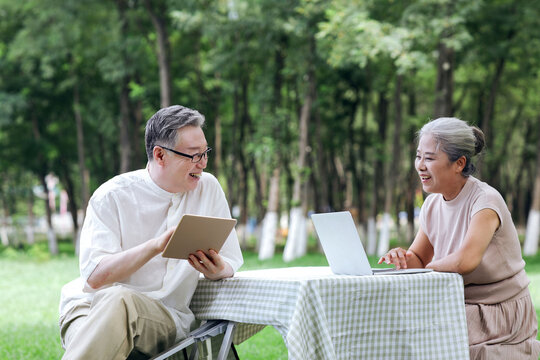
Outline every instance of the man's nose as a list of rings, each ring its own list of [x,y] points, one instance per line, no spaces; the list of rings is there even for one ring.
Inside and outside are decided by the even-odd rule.
[[[200,167],[198,168],[202,169],[206,168],[208,161],[208,156],[203,156],[199,162],[197,162],[197,167]]]

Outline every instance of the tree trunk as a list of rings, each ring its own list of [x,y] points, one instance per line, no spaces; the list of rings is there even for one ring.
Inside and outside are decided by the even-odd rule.
[[[76,122],[77,136],[77,146],[78,156],[79,172],[81,180],[81,207],[84,212],[88,203],[89,195],[89,175],[86,167],[85,160],[84,134],[83,121],[80,109],[81,108],[80,101],[79,87],[76,83],[74,91],[74,114]]]
[[[239,162],[237,166],[239,175],[240,174],[238,186],[239,208],[239,224],[237,225],[237,229],[239,241],[242,248],[245,248],[247,244],[247,238],[246,229],[248,217],[248,176],[249,170],[247,162],[243,153],[244,152],[240,150],[238,158]]]
[[[254,183],[255,193],[255,205],[257,210],[256,213],[257,222],[262,220],[265,212],[263,200],[266,196],[264,182],[262,178],[262,174],[259,174],[258,166],[253,155],[249,155],[250,161],[249,159],[252,174]]]
[[[2,245],[5,247],[9,246],[8,225],[9,211],[6,198],[5,198],[4,194],[1,190],[0,193],[0,199],[2,203],[2,213],[0,227],[0,237]]]
[[[38,156],[38,163],[42,165],[42,167],[39,172],[39,176],[45,195],[45,202],[47,226],[47,235],[49,248],[49,252],[53,255],[58,255],[58,247],[56,235],[53,228],[52,219],[52,215],[51,210],[49,204],[49,191],[46,180],[47,170],[47,166],[44,159],[43,155],[40,151],[37,156]],[[41,141],[41,134],[39,129],[37,116],[33,113],[31,118],[32,122],[32,131],[34,139],[38,145]]]
[[[536,255],[538,249],[538,245],[540,237],[540,136],[537,141],[537,149],[536,153],[537,157],[536,166],[536,172],[534,188],[533,192],[532,205],[528,215],[526,235],[523,250],[525,255]],[[540,116],[538,120],[540,122]]]
[[[454,50],[446,46],[444,42],[441,40],[438,45],[438,49],[439,55],[437,65],[437,78],[435,96],[436,94],[435,103],[434,116],[435,118],[442,117],[449,117],[453,115],[452,103],[453,93],[453,80],[454,58]]]
[[[35,240],[34,223],[35,219],[34,208],[35,197],[32,188],[29,192],[29,195],[27,201],[27,208],[28,219],[27,224],[25,230],[27,239],[27,243],[30,245],[34,244]]]
[[[265,190],[264,181],[262,181],[260,176],[257,162],[255,161],[255,157],[251,154],[244,154],[246,163],[248,163],[254,180],[255,195],[256,217],[257,221],[261,221],[263,217],[264,211],[263,200],[265,197]],[[255,131],[254,130],[253,125],[249,111],[249,77],[244,75],[242,82],[242,128],[249,133],[247,135],[250,137],[246,140],[245,133],[243,138],[245,140],[240,142],[240,144],[248,143],[252,138]]]
[[[518,172],[516,176],[516,180],[517,185],[514,189],[515,197],[515,206],[512,215],[515,221],[517,227],[526,226],[527,216],[529,210],[530,212],[530,205],[527,201],[527,199],[530,195],[530,190],[532,186],[531,182],[528,179],[531,173],[529,167],[524,164],[520,159],[516,159],[516,162],[521,162],[523,166],[517,166]]]
[[[492,120],[493,122],[497,94],[501,78],[504,70],[505,62],[505,58],[499,58],[497,61],[494,75],[490,86],[490,90],[487,102],[484,111],[482,121],[482,129],[484,133],[486,140],[486,144],[492,144],[493,135],[492,134]]]
[[[245,247],[247,243],[246,228],[248,217],[248,187],[249,163],[243,147],[239,146],[237,149],[239,164],[240,181],[239,184],[240,209],[239,230],[239,238],[241,246]],[[247,95],[248,81],[247,77],[241,78],[241,103],[242,109],[240,115],[240,129],[239,144],[245,144],[247,140],[246,137],[246,131],[248,130],[249,122],[246,111],[247,105]]]
[[[263,226],[261,244],[259,251],[259,259],[262,260],[272,258],[275,250],[275,240],[278,222],[279,194],[280,168],[276,167],[273,171],[270,183],[269,197],[268,204],[268,208],[263,221]]]
[[[513,145],[512,141],[505,141],[503,145],[496,148],[491,147],[490,152],[491,153],[490,162],[486,165],[489,176],[490,185],[498,189],[503,188],[502,184],[503,180],[503,172],[505,167],[500,165],[507,162],[512,153],[512,149]],[[514,129],[519,129],[520,121],[522,118],[521,114],[524,108],[523,103],[516,109],[516,113],[512,118],[509,124],[505,128],[497,127],[501,134],[512,134]],[[524,129],[523,128],[525,134],[527,133],[527,129],[531,127],[528,121]],[[527,99],[527,96],[523,97]]]
[[[348,147],[348,156],[349,164],[348,168],[351,176],[351,184],[354,180],[356,190],[362,193],[362,180],[358,174],[357,167],[358,160],[357,159],[357,151],[354,145],[357,143],[355,133],[354,126],[356,119],[359,101],[359,93],[358,89],[355,89],[355,98],[350,106],[348,124],[347,122]],[[346,193],[352,198],[345,201],[345,208],[351,209],[358,205],[354,200],[354,193],[351,186],[351,190]],[[361,147],[364,144],[360,144]],[[359,220],[356,217],[355,220]]]
[[[120,165],[119,173],[123,173],[131,170],[132,147],[130,136],[130,109],[129,88],[130,76],[126,74],[121,78],[119,102],[120,111],[119,128],[119,141]],[[128,20],[125,13],[127,5],[124,0],[117,0],[117,7],[121,24],[121,34],[125,40],[128,36]],[[128,55],[123,48],[121,51],[121,57],[124,64],[128,65]]]
[[[329,174],[335,174],[330,178],[334,178],[333,185],[333,193],[336,194],[336,198],[333,198],[333,202],[331,204],[331,209],[343,209],[345,201],[346,191],[346,172],[340,157],[335,154],[332,158],[333,161],[331,162],[333,169]]]
[[[318,178],[320,175],[313,170],[309,172],[308,187],[311,192],[312,193],[307,195],[309,200],[311,200],[309,203],[310,208],[315,209],[316,212],[321,212],[321,208],[323,207],[321,199],[321,193]],[[306,157],[306,166],[311,169],[319,169],[315,164],[315,160],[311,151]]]
[[[71,216],[73,224],[73,243],[75,247],[75,252],[78,256],[79,252],[79,243],[78,238],[80,234],[79,229],[78,214],[78,210],[75,193],[75,188],[73,180],[69,169],[69,165],[65,159],[60,159],[61,171],[61,181],[67,193],[68,199],[68,206]]]
[[[52,211],[49,205],[49,196],[50,192],[47,185],[46,176],[46,172],[42,172],[40,175],[40,180],[44,190],[45,194],[45,198],[46,218],[48,227],[47,228],[47,235],[49,251],[52,255],[58,255],[59,251],[58,252],[58,247],[56,235],[53,228],[52,217]]]
[[[384,173],[384,164],[382,161],[380,155],[374,159],[373,186],[372,196],[370,206],[370,214],[368,220],[368,254],[373,255],[377,252],[377,238],[376,221],[379,209],[379,202],[382,192],[380,184],[380,179],[383,179]],[[384,145],[386,141],[386,130],[388,119],[388,102],[384,91],[380,91],[377,107],[378,137],[378,143],[382,145],[375,150],[380,152],[384,152]]]
[[[77,137],[77,147],[79,171],[81,184],[80,182],[81,189],[81,202],[82,220],[84,219],[85,213],[89,198],[89,174],[85,162],[84,132],[80,101],[79,85],[77,81],[74,88],[74,102],[73,106],[76,123]],[[78,255],[79,243],[78,218],[77,213],[77,207],[75,204],[75,195],[73,190],[69,195],[70,209],[74,223],[74,243],[76,256]]]
[[[223,163],[222,134],[222,119],[220,114],[221,100],[221,87],[216,87],[214,94],[214,102],[213,100],[215,117],[214,120],[214,132],[213,155],[214,159],[213,164],[213,171],[216,178],[219,178],[223,167]],[[215,79],[218,80],[220,76],[219,74],[215,74]]]
[[[415,143],[416,130],[415,126],[411,125],[408,132],[409,154],[409,158],[410,164],[409,168],[407,192],[406,197],[407,219],[407,235],[408,243],[411,243],[414,238],[416,232],[415,225],[415,203],[416,191],[418,187],[418,177],[415,166],[416,142]],[[416,116],[416,95],[413,87],[410,87],[408,93],[408,114],[411,118]]]
[[[318,191],[320,192],[317,197],[318,204],[315,208],[317,212],[327,212],[331,209],[329,193],[329,179],[331,178],[328,173],[326,164],[327,156],[323,143],[320,130],[322,126],[319,114],[314,115],[316,120],[315,129],[316,156],[318,173],[316,177],[313,171],[312,173],[314,177],[313,180]]]
[[[359,153],[360,170],[358,179],[356,179],[356,184],[358,200],[358,206],[359,210],[358,217],[358,221],[362,224],[363,232],[367,234],[367,222],[366,195],[365,197],[366,189],[366,158],[367,138],[367,122],[368,116],[369,94],[367,90],[363,93],[362,104],[362,112],[361,116],[362,120],[361,138],[359,144],[360,148]]]
[[[237,86],[238,85],[234,84],[233,93],[233,122],[231,132],[231,138],[232,140],[230,152],[230,168],[237,169],[239,147],[238,134],[237,136],[239,125],[239,99]],[[227,180],[228,198],[230,203],[232,207],[238,206],[239,202],[238,190],[237,190],[239,181],[237,176],[234,171],[232,172],[228,172]]]
[[[165,4],[161,2],[157,5],[158,9],[154,9],[152,5],[156,3],[155,1],[145,0],[144,4],[150,17],[156,32],[157,42],[157,53],[159,70],[161,107],[164,108],[171,105],[171,87],[170,64],[169,55],[170,51],[170,47],[166,25],[166,16],[167,10]]]
[[[409,131],[409,137],[408,135],[409,145],[409,152],[408,152],[410,159],[409,172],[408,170],[406,197],[405,199],[407,215],[407,230],[406,235],[407,239],[407,243],[411,243],[414,238],[415,234],[415,205],[416,191],[418,187],[418,177],[415,166],[414,158],[416,151],[416,147],[414,139],[415,137],[415,129],[411,127]]]
[[[293,207],[291,210],[290,224],[288,236],[283,256],[284,261],[288,262],[305,254],[307,250],[307,242],[306,219],[305,215],[306,207],[306,200],[304,196],[305,192],[303,188],[305,185],[304,173],[308,148],[308,136],[309,120],[311,116],[312,107],[316,97],[316,83],[314,67],[315,47],[315,40],[312,35],[310,38],[310,48],[309,61],[307,75],[307,87],[300,116],[299,133],[299,153],[297,161],[298,174],[295,178],[293,193]]]
[[[144,147],[137,145],[141,143],[141,139],[144,139],[144,133],[139,130],[144,122],[143,107],[143,101],[140,99],[138,99],[135,104],[133,117],[134,121],[133,127],[133,131],[131,131],[131,143],[133,144],[132,155],[132,163],[134,168],[139,168],[144,167],[147,162],[147,158],[146,151],[143,152]]]
[[[221,172],[222,165],[223,161],[222,160],[222,132],[221,117],[219,114],[219,108],[216,109],[218,110],[216,113],[214,131],[215,134],[213,154],[214,156],[214,175],[218,178]]]
[[[132,145],[130,135],[129,102],[129,96],[128,79],[124,78],[122,82],[120,98],[120,119],[119,123],[120,137],[119,147],[120,157],[120,173],[124,173],[131,170]]]
[[[394,198],[397,174],[395,173],[399,171],[401,146],[400,141],[402,118],[402,103],[401,98],[402,76],[398,74],[396,81],[394,101],[395,107],[395,118],[391,166],[387,169],[385,179],[385,200],[383,222],[378,247],[377,255],[380,256],[384,255],[389,249],[391,212]]]
[[[273,257],[275,250],[275,242],[279,218],[279,188],[282,158],[279,144],[277,144],[274,159],[273,169],[270,181],[268,204],[262,226],[262,233],[259,251],[259,259],[262,260]],[[275,140],[281,139],[280,135],[281,129],[280,112],[282,101],[282,94],[283,76],[282,72],[285,65],[285,54],[283,50],[286,47],[287,39],[283,34],[280,38],[278,46],[274,54],[275,66],[273,81],[273,88],[272,111],[273,115],[276,119],[273,131]]]
[[[481,123],[480,127],[484,133],[485,139],[488,146],[493,143],[493,133],[492,131],[495,107],[496,103],[496,98],[500,82],[504,69],[505,64],[506,62],[504,56],[496,61],[495,72],[491,82],[490,88],[487,100],[482,111]],[[480,158],[477,164],[478,172],[487,177],[485,178],[491,178],[491,174],[489,172],[489,167],[484,165],[484,159]]]

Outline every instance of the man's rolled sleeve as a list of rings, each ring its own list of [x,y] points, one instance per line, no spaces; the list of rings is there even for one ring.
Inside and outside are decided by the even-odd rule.
[[[112,201],[106,201],[108,198],[93,198],[89,204],[83,227],[81,232],[80,243],[80,268],[81,276],[85,283],[84,289],[91,292],[91,288],[87,285],[87,280],[104,257],[122,251],[120,232],[118,222],[118,218],[114,213],[117,205]]]

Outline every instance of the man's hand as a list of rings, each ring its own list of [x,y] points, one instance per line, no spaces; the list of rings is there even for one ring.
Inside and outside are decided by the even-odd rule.
[[[156,249],[157,253],[156,255],[162,252],[163,252],[171,237],[175,230],[175,228],[171,228],[156,238],[153,239]]]
[[[214,250],[210,249],[208,254],[206,254],[200,250],[194,254],[190,254],[188,261],[192,267],[203,274],[207,278],[211,280],[217,280],[233,276],[234,272],[231,266]]]

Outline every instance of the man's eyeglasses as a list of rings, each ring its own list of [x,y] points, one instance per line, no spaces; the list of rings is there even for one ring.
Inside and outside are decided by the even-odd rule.
[[[207,159],[208,157],[208,153],[213,149],[209,147],[207,147],[207,148],[204,152],[191,155],[180,152],[167,147],[161,145],[157,145],[164,149],[172,152],[178,155],[185,157],[190,158],[192,163],[196,163],[200,162],[203,158]]]

